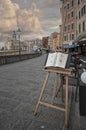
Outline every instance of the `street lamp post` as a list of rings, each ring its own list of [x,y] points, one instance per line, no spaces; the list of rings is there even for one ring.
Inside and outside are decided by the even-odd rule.
[[[21,51],[20,48],[21,50],[20,41],[20,37],[21,31],[19,27],[17,31],[19,43],[19,55],[21,55]]]

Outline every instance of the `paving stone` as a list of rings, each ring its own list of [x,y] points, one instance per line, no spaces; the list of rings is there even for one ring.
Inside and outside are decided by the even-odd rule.
[[[29,126],[28,130],[60,130],[59,126],[57,129],[54,124],[54,126],[48,123],[39,121],[32,121],[31,125]]]
[[[4,110],[0,112],[0,130],[11,130],[12,129],[11,125],[13,118],[12,120],[12,116],[13,116],[11,112],[5,111]]]
[[[73,98],[71,101],[72,92],[72,88],[74,88],[70,86],[69,89],[69,128],[67,129],[65,127],[64,121],[65,119],[65,113],[60,111],[49,108],[44,106],[40,107],[36,116],[34,116],[34,111],[42,86],[43,82],[45,78],[46,72],[43,71],[43,67],[46,59],[46,54],[45,54],[40,57],[35,58],[16,63],[0,66],[0,130],[42,130],[40,129],[51,130],[85,130],[86,126],[85,127],[86,118],[80,118],[79,111],[79,100],[76,101],[78,102],[74,102],[74,96],[73,94]],[[52,91],[53,89],[54,74],[53,73],[50,77],[50,80],[47,87],[42,100],[47,100],[45,101],[51,102]],[[54,103],[57,104],[64,106],[65,105],[61,103],[61,94],[60,92],[56,98]],[[65,87],[64,85],[64,89],[65,91]],[[75,89],[74,92],[75,94]]]

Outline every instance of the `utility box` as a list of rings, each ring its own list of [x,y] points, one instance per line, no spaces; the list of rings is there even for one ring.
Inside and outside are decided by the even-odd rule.
[[[80,80],[79,91],[79,110],[80,108],[79,112],[80,110],[80,115],[85,116],[86,116],[86,84],[85,84],[81,81]]]

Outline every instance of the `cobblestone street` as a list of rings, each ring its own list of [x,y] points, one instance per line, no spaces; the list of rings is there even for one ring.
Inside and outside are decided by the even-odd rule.
[[[63,112],[46,107],[41,106],[38,111],[38,115],[34,116],[34,112],[35,106],[37,102],[45,76],[46,73],[43,70],[43,66],[45,62],[46,58],[46,54],[42,55],[42,56],[24,61],[6,65],[0,66],[0,130],[39,130],[43,129],[48,130],[64,130],[66,129],[64,124],[65,122],[65,116],[64,112]],[[74,96],[72,92],[74,91],[74,88],[70,86],[69,87],[69,129],[72,130],[76,130],[76,128],[80,128],[80,124],[78,124],[80,120],[78,119],[76,120],[77,116],[78,118],[80,116],[77,114],[79,110],[78,106],[78,102],[75,104],[73,100]],[[50,78],[50,82],[48,84],[49,87],[46,88],[46,92],[45,92],[43,100],[51,101],[52,89],[52,87],[54,79],[54,74],[52,74]],[[55,100],[55,103],[59,103],[59,105],[61,100],[60,97],[60,93],[59,93]],[[85,130],[83,126],[83,129],[81,129],[79,130]],[[76,109],[76,114],[75,115],[75,111]],[[63,104],[62,104],[60,105],[65,105]],[[72,104],[71,102],[72,100]],[[75,107],[76,104],[76,108]]]

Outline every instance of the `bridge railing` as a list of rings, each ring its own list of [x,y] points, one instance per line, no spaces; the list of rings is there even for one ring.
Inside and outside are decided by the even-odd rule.
[[[2,50],[4,51],[0,51],[0,56],[15,55],[24,54],[28,54],[30,52],[26,50],[21,50],[20,52],[17,50]]]

